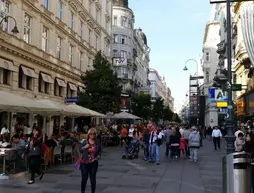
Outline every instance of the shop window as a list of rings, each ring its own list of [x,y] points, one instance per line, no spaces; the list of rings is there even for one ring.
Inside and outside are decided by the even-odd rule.
[[[50,83],[44,81],[42,76],[40,73],[39,80],[39,85],[38,86],[40,94],[41,93],[50,94]]]
[[[11,71],[7,69],[1,68],[0,69],[0,83],[4,84],[5,85],[11,85]]]

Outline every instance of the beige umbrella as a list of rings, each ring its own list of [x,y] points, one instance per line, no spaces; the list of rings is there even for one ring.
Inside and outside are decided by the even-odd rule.
[[[139,119],[143,119],[132,114],[126,112],[122,112],[117,114],[116,115],[116,116],[121,118],[122,119],[132,119],[136,120]]]

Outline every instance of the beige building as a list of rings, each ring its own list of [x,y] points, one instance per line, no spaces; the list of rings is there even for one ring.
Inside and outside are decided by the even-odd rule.
[[[111,60],[111,17],[112,7],[111,0],[24,0],[20,1],[14,0],[2,0],[0,5],[1,7],[2,30],[0,30],[0,89],[30,98],[35,99],[47,98],[54,101],[61,103],[65,102],[66,97],[77,97],[77,93],[82,90],[82,83],[80,79],[81,74],[92,68],[93,58],[96,52],[100,50]],[[11,127],[17,122],[33,125],[40,117],[32,114],[13,114],[4,112],[0,114],[0,127],[5,123]],[[49,118],[50,128],[55,124],[61,124],[65,121],[63,117]],[[15,34],[11,32],[15,25],[19,32]],[[11,16],[6,19],[2,19],[7,16]]]

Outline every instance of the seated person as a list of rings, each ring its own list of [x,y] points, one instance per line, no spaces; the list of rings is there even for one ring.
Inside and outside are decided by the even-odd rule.
[[[11,148],[12,146],[11,145],[9,136],[5,135],[4,137],[3,135],[3,141],[1,145],[1,147],[6,148]]]
[[[21,138],[20,137],[18,134],[15,134],[12,138],[12,148],[15,148],[19,150],[17,151],[23,153],[24,150],[26,146],[26,144],[25,140],[24,140]]]
[[[45,144],[48,146],[46,147],[53,148],[53,149],[57,146],[58,146],[57,136],[54,134],[52,134],[51,138],[47,140]]]

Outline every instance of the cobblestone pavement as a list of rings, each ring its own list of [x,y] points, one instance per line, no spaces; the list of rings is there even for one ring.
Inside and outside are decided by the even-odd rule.
[[[212,143],[206,140],[204,142],[204,147],[200,149],[198,163],[193,163],[186,159],[181,159],[178,161],[172,161],[164,157],[164,146],[161,147],[161,164],[157,165],[149,163],[145,163],[141,158],[137,160],[121,160],[122,149],[113,147],[107,148],[103,154],[102,158],[99,162],[99,169],[97,177],[97,193],[127,193],[131,192],[136,193],[222,193],[222,178],[221,159],[225,152],[225,150],[213,151]],[[42,181],[36,181],[36,183],[32,185],[27,185],[28,176],[24,175],[8,180],[0,180],[0,193],[6,192],[11,193],[76,193],[80,192],[80,172],[76,170],[70,165],[65,165],[57,168],[47,170]],[[89,183],[87,192],[91,192]]]

